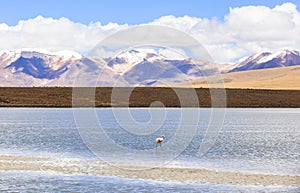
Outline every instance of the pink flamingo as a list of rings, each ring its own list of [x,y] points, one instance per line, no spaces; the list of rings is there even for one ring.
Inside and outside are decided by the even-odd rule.
[[[165,135],[160,136],[162,137],[156,138],[155,143],[156,141],[156,148],[158,144],[161,146],[161,144],[165,138]]]

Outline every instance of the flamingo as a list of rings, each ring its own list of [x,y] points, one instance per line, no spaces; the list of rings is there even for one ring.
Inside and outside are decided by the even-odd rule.
[[[162,137],[156,138],[155,143],[156,141],[156,148],[158,144],[161,146],[161,144],[165,138],[165,135],[160,136]]]

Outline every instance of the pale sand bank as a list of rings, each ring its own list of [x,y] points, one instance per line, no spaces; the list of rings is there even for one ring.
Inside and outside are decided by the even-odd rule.
[[[134,178],[147,179],[170,182],[182,182],[203,183],[210,182],[208,183],[243,185],[259,185],[268,186],[273,185],[296,186],[300,186],[300,176],[279,175],[257,174],[248,174],[236,172],[215,171],[211,170],[183,168],[159,168],[143,170],[135,170],[140,168],[132,168],[132,170],[126,170],[105,164],[104,162],[96,160],[88,160],[68,158],[36,158],[4,155],[0,156],[0,170],[5,171],[29,171],[50,172],[66,174],[87,174],[92,175],[115,176],[130,178]]]
[[[195,87],[201,87],[205,88],[212,87],[222,88],[223,86],[226,88],[240,88],[247,89],[245,88],[254,89],[289,90],[300,90],[300,65],[296,66],[284,67],[275,68],[271,68],[259,70],[251,70],[247,71],[235,72],[224,74],[222,74],[223,84],[214,84],[208,85],[206,80],[210,80],[210,82],[214,82],[219,80],[218,76],[213,76],[204,78],[200,78],[192,81],[189,84],[185,83],[178,84],[181,86],[186,86],[191,84]]]

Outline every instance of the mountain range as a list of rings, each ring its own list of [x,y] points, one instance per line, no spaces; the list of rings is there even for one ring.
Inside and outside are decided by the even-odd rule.
[[[20,49],[18,50],[0,50],[0,86],[72,86],[76,85],[83,86],[168,86],[198,79],[202,77],[206,77],[213,76],[218,73],[227,74],[252,70],[260,70],[272,68],[300,65],[300,56],[299,51],[284,50],[276,53],[264,52],[253,55],[235,64],[214,64],[207,61],[191,59],[173,59],[158,53],[135,49],[123,52],[117,56],[109,58],[91,58],[72,51],[68,51],[50,52],[45,50],[31,49]]]

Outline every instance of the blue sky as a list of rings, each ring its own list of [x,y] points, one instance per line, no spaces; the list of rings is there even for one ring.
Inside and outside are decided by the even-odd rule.
[[[110,22],[114,22],[120,24],[138,24],[150,22],[162,16],[168,15],[181,16],[187,15],[200,18],[211,18],[215,17],[221,20],[229,13],[229,7],[238,7],[252,5],[264,5],[272,8],[277,5],[287,2],[291,2],[297,6],[299,11],[300,4],[300,0],[217,0],[208,0],[204,1],[200,0],[153,0],[149,1],[137,0],[107,0],[105,1],[97,0],[27,0],[10,0],[1,2],[0,23],[6,23],[9,25],[16,25],[19,20],[26,20],[40,15],[46,17],[58,18],[65,17],[73,21],[88,24],[92,22],[101,22],[102,24],[106,24]]]

